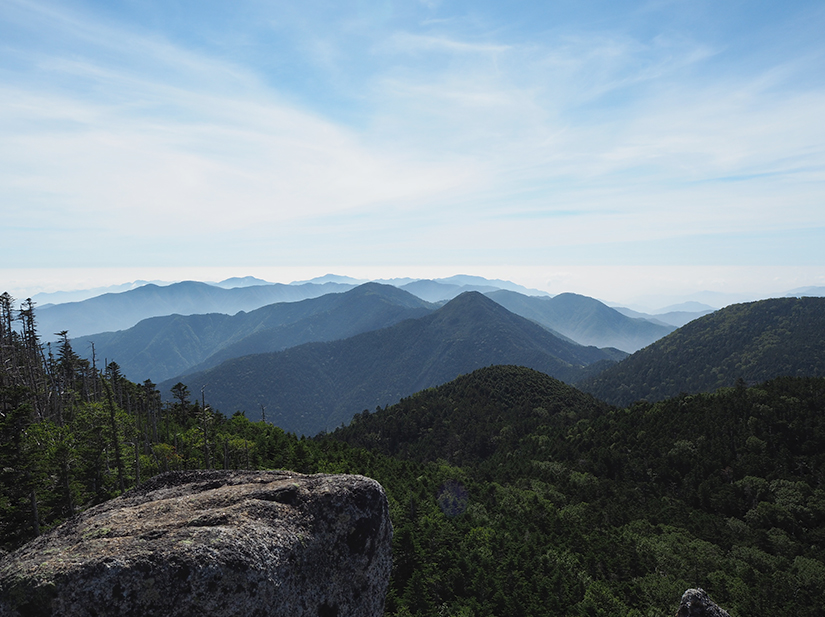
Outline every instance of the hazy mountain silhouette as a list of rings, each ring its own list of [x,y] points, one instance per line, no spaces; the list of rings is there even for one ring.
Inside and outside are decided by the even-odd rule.
[[[624,315],[599,301],[589,297],[571,293],[565,293],[552,297],[527,296],[507,290],[498,290],[485,294],[514,313],[535,321],[548,328],[583,345],[593,345],[599,347],[614,347],[627,352],[633,352],[672,332],[676,327],[658,324],[642,319],[635,319]]]
[[[526,366],[565,380],[574,380],[585,366],[602,361],[615,361],[627,355],[619,350],[580,346],[558,338],[544,328],[511,312],[478,292],[466,292],[429,315],[339,341],[307,344],[275,353],[260,354],[233,359],[209,370],[180,378],[193,392],[205,385],[208,403],[228,414],[241,409],[256,417],[262,404],[266,409],[267,419],[287,430],[309,434],[334,428],[364,409],[390,404],[417,391],[443,383],[481,367],[496,364],[512,364]],[[160,384],[160,391],[166,393],[178,378]]]
[[[176,314],[186,315],[214,313],[234,314],[240,311],[248,311],[277,302],[293,302],[334,292],[346,291],[353,286],[333,283],[297,285],[272,284],[225,289],[204,283],[188,281],[161,287],[153,284],[148,284],[125,292],[105,294],[79,302],[73,302],[44,307],[37,311],[39,328],[45,340],[49,340],[54,333],[67,330],[71,337],[130,328],[142,320],[151,317]]]
[[[624,307],[612,307],[618,312],[628,317],[636,319],[643,319],[652,323],[665,326],[673,326],[673,328],[678,328],[698,318],[711,313],[717,309],[707,309],[700,311],[676,311],[652,314],[637,311]]]
[[[825,286],[809,286],[807,287],[798,288],[790,291],[785,294],[786,297],[825,297]]]
[[[412,282],[401,286],[401,288],[429,302],[441,302],[450,300],[465,292],[470,291],[487,292],[499,289],[492,285],[475,285],[448,283],[425,279]]]
[[[244,277],[232,277],[213,284],[214,285],[225,289],[229,289],[262,285],[271,285],[274,283],[251,276],[246,276]]]
[[[124,375],[140,382],[148,378],[156,382],[185,373],[214,366],[227,359],[254,353],[277,351],[311,341],[327,341],[345,338],[367,331],[388,326],[404,319],[420,317],[432,311],[435,307],[404,291],[390,286],[369,283],[343,293],[334,293],[306,300],[272,304],[247,313],[243,312],[232,315],[213,313],[202,315],[172,315],[146,319],[129,329],[116,332],[100,333],[72,339],[75,352],[90,358],[92,341],[98,358],[116,359]]]

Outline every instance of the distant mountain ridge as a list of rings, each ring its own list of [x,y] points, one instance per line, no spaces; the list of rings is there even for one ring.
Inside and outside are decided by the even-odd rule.
[[[821,297],[825,296],[825,286],[809,286],[807,287],[798,288],[787,292],[786,297]]]
[[[496,290],[486,295],[514,313],[533,320],[555,332],[584,345],[594,345],[600,347],[614,347],[630,353],[635,351],[661,338],[676,329],[676,327],[656,324],[644,319],[635,319],[626,316],[595,299],[576,294],[566,293],[551,297],[526,296],[505,290]]]
[[[97,288],[67,291],[41,292],[31,296],[32,299],[41,310],[47,306],[54,304],[83,301],[98,296],[109,293],[120,293],[150,284],[155,284],[162,286],[167,284],[161,281],[151,281],[137,280],[137,281]]]
[[[241,287],[246,287],[262,285],[272,285],[273,283],[251,276],[246,276],[244,277],[232,277],[216,283],[210,283],[212,285],[226,289],[231,289]]]
[[[155,382],[213,367],[226,360],[250,354],[278,351],[307,342],[333,340],[388,326],[406,318],[419,317],[437,307],[406,291],[405,287],[367,283],[350,290],[292,302],[279,302],[246,312],[242,311],[230,316],[219,312],[165,315],[148,318],[129,328],[80,336],[69,335],[77,352],[90,360],[93,352],[101,359],[114,359],[129,378],[139,381],[149,379]],[[540,324],[568,342],[599,347],[613,347],[629,353],[672,331],[673,327],[625,317],[596,300],[574,294],[562,294],[554,298],[531,296],[508,290],[498,289],[486,294],[512,312]],[[180,284],[175,288],[157,290],[160,295],[203,293],[202,284]],[[232,287],[232,293],[245,293],[236,284],[255,281],[247,279],[229,280],[224,282]],[[121,302],[134,296],[101,298],[100,302]],[[246,288],[246,293],[260,291],[255,285]],[[178,302],[178,307],[193,310],[193,306]],[[424,281],[428,284],[444,286],[430,281]],[[368,296],[377,302],[367,302]],[[81,307],[93,305],[91,301]]]
[[[216,283],[189,281],[167,284],[148,283],[140,281],[98,290],[42,294],[38,297],[49,302],[37,309],[44,340],[56,340],[55,333],[66,330],[72,338],[103,332],[112,332],[132,327],[144,319],[174,314],[187,315],[217,313],[233,315],[240,311],[250,311],[275,302],[293,302],[351,289],[367,281],[339,275],[329,274],[307,281],[297,281],[287,284],[273,283],[251,276],[230,278]],[[473,290],[488,291],[504,288],[526,293],[545,294],[538,290],[531,290],[509,281],[489,281],[481,277],[457,275],[446,279],[429,280],[393,279],[385,282],[396,287],[414,286],[409,290],[424,300],[436,302],[449,300],[463,292]],[[105,292],[88,297],[96,291]]]
[[[233,359],[209,370],[179,378],[194,392],[205,386],[209,403],[225,413],[244,410],[254,414],[262,404],[266,409],[267,419],[287,430],[311,435],[347,422],[355,412],[393,403],[414,392],[446,382],[461,374],[494,364],[514,364],[528,367],[565,380],[574,380],[585,366],[601,361],[612,362],[627,356],[619,350],[580,346],[560,339],[542,327],[513,313],[478,292],[466,292],[429,315],[339,341],[307,344],[275,353],[259,354]],[[161,392],[167,392],[174,383],[175,378],[160,385]]]
[[[552,296],[548,292],[536,289],[529,288],[511,281],[499,279],[487,279],[483,277],[470,275],[454,275],[446,278],[433,279],[437,282],[445,284],[466,285],[491,286],[499,289],[503,289],[527,295],[546,296]]]
[[[476,276],[462,275],[456,275],[451,277],[436,279],[420,279],[400,285],[400,287],[430,302],[442,302],[450,300],[467,291],[477,291],[483,293],[487,293],[500,290],[504,290],[530,296],[536,296],[549,297],[550,294],[534,289],[529,289],[525,287],[511,282],[498,279],[491,280]]]
[[[255,353],[271,352],[313,341],[327,341],[345,338],[370,330],[386,327],[404,319],[420,317],[437,308],[404,291],[391,286],[368,283],[345,292],[329,294],[296,302],[285,302],[268,305],[247,313],[243,311],[231,316],[217,313],[201,315],[174,315],[149,318],[126,330],[94,334],[73,339],[72,343],[77,353],[90,359],[92,342],[98,356],[117,360],[123,374],[138,381],[147,379],[157,382],[179,375],[212,367],[227,359]]]
[[[434,303],[447,301],[452,299],[465,292],[474,291],[483,293],[497,290],[499,288],[489,285],[477,285],[444,283],[431,280],[419,280],[401,286],[401,288],[421,298]]]
[[[683,393],[708,392],[735,385],[738,380],[754,383],[781,376],[817,377],[825,375],[825,298],[804,297],[800,298],[779,298],[729,306],[695,320],[606,370],[577,384],[581,389],[615,405],[624,406],[641,399],[657,401]]]
[[[675,310],[651,314],[639,312],[625,307],[614,307],[615,310],[626,316],[636,319],[644,319],[653,323],[678,328],[698,318],[711,313],[715,310],[710,308],[697,311]],[[684,303],[688,305],[693,305],[693,303]]]
[[[73,302],[44,307],[37,312],[40,330],[48,341],[55,332],[68,330],[70,337],[127,329],[147,318],[166,315],[179,314],[185,315],[215,313],[234,314],[240,311],[248,311],[277,302],[293,302],[334,292],[346,291],[353,286],[333,283],[296,285],[270,284],[226,289],[191,280],[162,287],[151,283],[122,293],[105,294],[79,302]]]

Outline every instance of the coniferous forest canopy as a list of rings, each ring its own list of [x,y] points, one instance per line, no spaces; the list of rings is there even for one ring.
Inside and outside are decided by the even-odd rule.
[[[406,398],[395,406],[358,413],[346,427],[307,440],[260,420],[260,409],[227,416],[210,407],[205,396],[178,383],[166,404],[152,382],[135,383],[123,378],[116,362],[79,358],[65,332],[56,345],[42,346],[31,301],[17,310],[9,294],[0,295],[0,548],[10,551],[90,506],[113,497],[162,471],[202,468],[288,468],[299,472],[360,473],[377,479],[387,490],[394,529],[392,573],[386,615],[627,615],[640,616],[673,614],[684,589],[700,585],[735,617],[761,614],[821,617],[825,592],[825,378],[779,377],[766,382],[616,408],[538,371],[514,366],[491,366]]]

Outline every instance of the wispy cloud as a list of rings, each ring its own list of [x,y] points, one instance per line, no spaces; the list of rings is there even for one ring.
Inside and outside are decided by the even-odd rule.
[[[449,37],[443,36],[416,34],[408,32],[397,32],[388,37],[378,48],[377,52],[384,52],[414,54],[420,52],[438,52],[450,54],[474,54],[491,55],[503,53],[513,48],[508,45],[489,43],[477,43],[458,40]]]
[[[594,27],[582,18],[526,29],[498,24],[479,4],[472,20],[458,18],[460,4],[426,2],[401,8],[383,5],[357,11],[338,6],[332,19],[311,2],[305,10],[243,4],[246,25],[222,42],[192,41],[193,32],[136,24],[114,10],[106,15],[66,3],[2,0],[0,7],[5,42],[0,50],[0,187],[4,219],[17,231],[0,256],[8,265],[23,264],[25,247],[42,245],[44,260],[87,260],[76,251],[77,234],[88,234],[127,263],[147,258],[140,248],[150,242],[159,260],[235,260],[241,251],[253,260],[404,260],[478,258],[518,262],[557,259],[562,249],[615,261],[617,247],[644,241],[649,257],[665,242],[680,243],[704,234],[713,236],[717,259],[759,259],[757,255],[725,256],[724,234],[823,227],[822,190],[825,168],[824,85],[808,73],[822,74],[825,44],[815,43],[769,56],[742,48],[742,41],[654,20],[677,5],[648,6],[633,17],[650,22]],[[226,41],[246,40],[242,49]]]
[[[247,71],[175,47],[172,43],[114,31],[100,24],[78,26],[84,38],[108,49],[133,50],[137,57],[152,59],[152,69],[112,64],[105,58],[68,58],[36,54],[34,63],[51,78],[36,85],[5,86],[0,94],[0,111],[6,135],[2,152],[4,185],[15,191],[29,217],[36,201],[51,201],[53,208],[64,211],[61,221],[110,218],[113,229],[120,226],[147,234],[160,233],[156,221],[163,220],[172,228],[183,225],[193,231],[243,229],[391,201],[413,199],[450,187],[456,179],[448,170],[396,159],[391,152],[366,147],[357,133],[286,103]],[[59,25],[80,23],[49,12],[46,16]],[[55,85],[68,82],[86,84],[82,89]]]

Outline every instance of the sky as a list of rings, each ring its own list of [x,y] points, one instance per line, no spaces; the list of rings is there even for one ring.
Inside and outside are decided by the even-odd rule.
[[[32,293],[145,280],[213,279],[252,275],[283,283],[333,272],[361,278],[432,277],[463,273],[505,279],[554,293],[573,291],[615,301],[687,296],[700,291],[771,295],[825,281],[825,2],[704,0],[490,2],[433,0],[277,1],[150,0],[94,1],[0,0],[0,286],[21,297]]]

